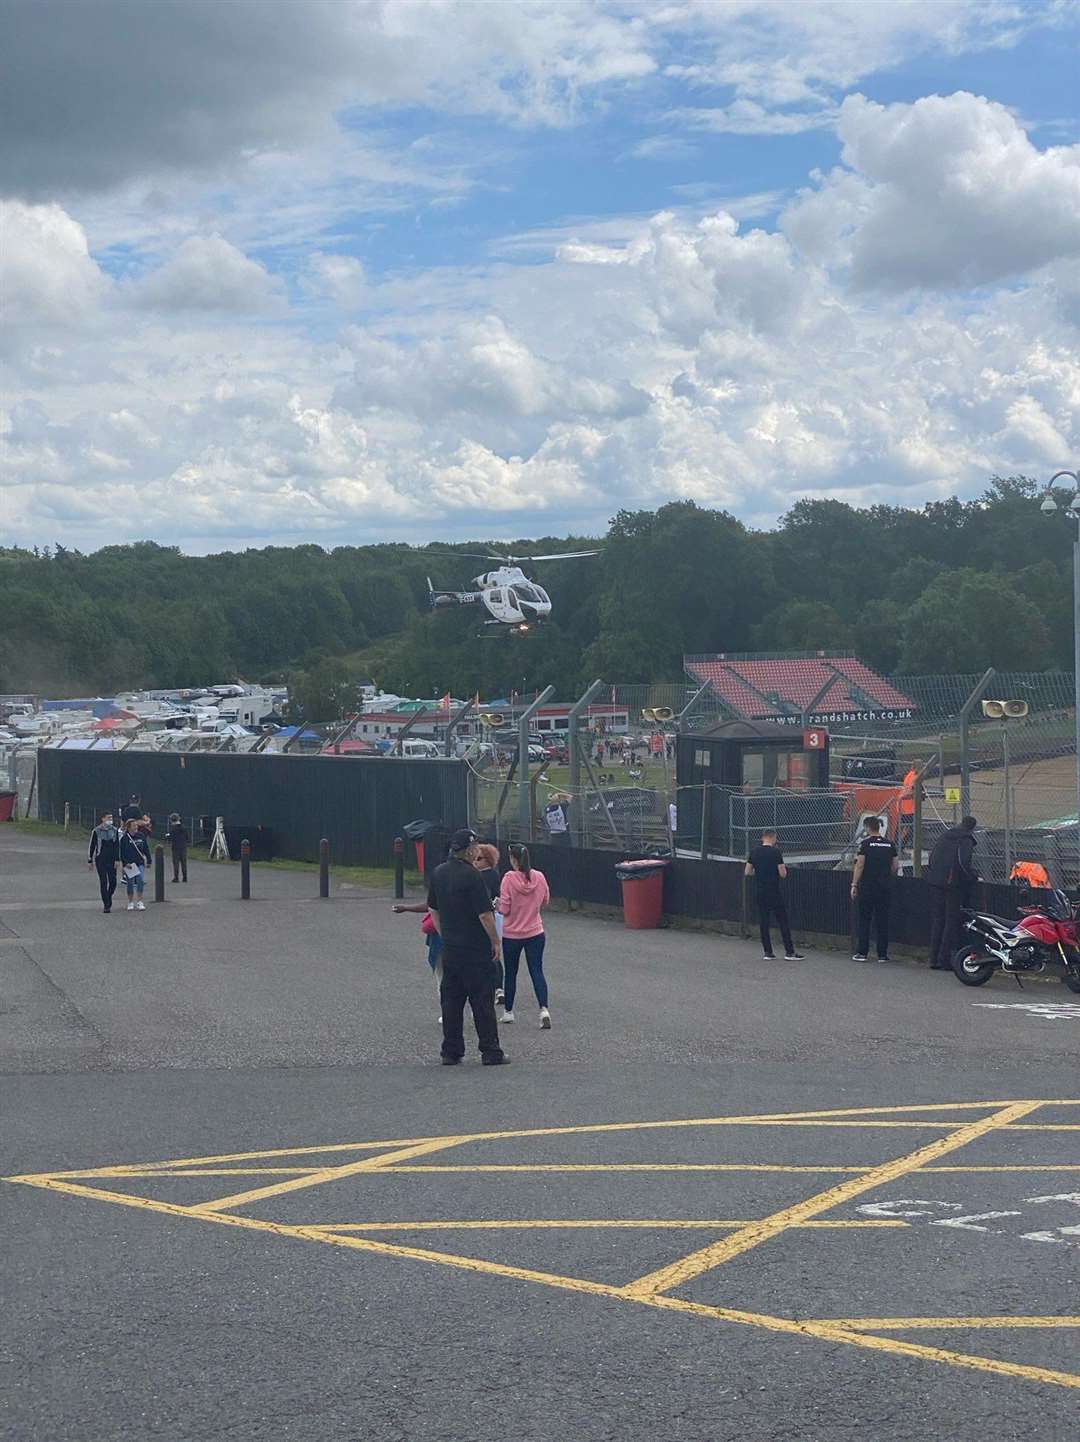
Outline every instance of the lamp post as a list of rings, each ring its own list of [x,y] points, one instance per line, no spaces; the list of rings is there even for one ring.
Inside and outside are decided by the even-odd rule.
[[[1052,514],[1060,510],[1053,491],[1056,482],[1063,479],[1071,482],[1074,493],[1065,513],[1078,525],[1073,547],[1074,669],[1074,695],[1076,735],[1077,787],[1077,842],[1080,849],[1080,471],[1062,470],[1052,476],[1047,484],[1040,509],[1045,514]]]

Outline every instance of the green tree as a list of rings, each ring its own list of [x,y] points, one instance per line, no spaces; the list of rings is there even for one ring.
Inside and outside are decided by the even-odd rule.
[[[1038,670],[1049,664],[1049,637],[1037,607],[1004,575],[988,575],[969,568],[945,574],[930,584],[905,617],[899,667],[903,674],[975,673],[992,666],[1005,670]]]
[[[310,670],[297,670],[289,673],[289,691],[288,718],[293,723],[306,725],[339,721],[356,710],[358,701],[356,684],[347,667],[337,658],[327,658],[318,662]]]

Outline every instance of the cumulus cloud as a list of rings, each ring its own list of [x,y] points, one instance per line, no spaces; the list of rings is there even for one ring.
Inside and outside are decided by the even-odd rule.
[[[33,377],[10,390],[15,402],[7,430],[8,537],[31,543],[57,535],[84,547],[131,534],[156,534],[196,549],[261,541],[476,534],[506,518],[519,527],[601,529],[615,509],[685,496],[766,522],[800,494],[837,495],[863,502],[906,496],[913,503],[977,486],[1002,467],[1041,474],[1080,441],[1080,346],[1051,279],[954,304],[933,295],[916,304],[853,291],[778,235],[739,225],[722,211],[699,221],[675,214],[656,215],[617,265],[585,252],[523,267],[499,265],[484,278],[485,309],[471,316],[446,307],[446,273],[417,277],[410,314],[397,310],[326,343],[287,327],[262,328],[258,347],[243,324],[204,312],[113,312],[108,367],[95,372],[102,341],[92,334],[65,344],[65,365],[80,381],[57,381],[44,404]]]
[[[106,287],[105,280],[89,252],[85,230],[57,204],[29,205],[16,201],[0,202],[0,320],[5,328],[77,326],[99,302]]]
[[[2,0],[0,7],[7,65],[0,91],[0,126],[6,139],[0,158],[0,190],[27,196],[111,188],[133,177],[195,172],[218,173],[255,155],[296,149],[330,136],[339,110],[394,102],[556,124],[568,121],[581,96],[598,87],[637,79],[655,70],[642,27],[618,8],[586,0],[519,0],[513,5],[479,5],[467,0],[333,0],[230,0],[225,4],[170,0],[89,0],[73,5],[67,0]]]
[[[362,304],[369,291],[362,262],[354,256],[316,252],[310,257],[302,283],[304,290],[315,298],[329,301],[344,310],[353,310]]]
[[[219,235],[189,237],[181,244],[171,258],[144,278],[125,286],[125,298],[134,306],[170,311],[203,311],[254,314],[275,310],[281,303],[283,292],[282,282]]]
[[[1038,151],[1014,116],[992,100],[962,92],[947,96],[928,96],[909,104],[878,105],[857,94],[843,101],[838,124],[844,163],[791,207],[784,217],[784,229],[802,248],[828,264],[849,264],[852,284],[865,289],[969,288],[1028,273],[1055,260],[1080,257],[1080,145]]]

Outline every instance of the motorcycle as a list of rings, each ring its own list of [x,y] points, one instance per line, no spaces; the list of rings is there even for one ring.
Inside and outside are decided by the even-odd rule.
[[[968,910],[961,913],[965,942],[954,954],[952,965],[958,980],[966,986],[982,986],[998,969],[1017,978],[1043,972],[1050,966],[1063,965],[1063,982],[1070,991],[1080,994],[1080,905],[1074,907],[1064,892],[1054,889],[1045,905],[1020,906],[1021,920],[1014,922],[986,913]]]

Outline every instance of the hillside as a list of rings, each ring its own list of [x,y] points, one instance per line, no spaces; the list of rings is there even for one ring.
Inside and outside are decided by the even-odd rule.
[[[835,500],[800,500],[772,531],[752,532],[732,516],[685,501],[615,516],[595,560],[542,563],[534,570],[555,604],[551,621],[526,636],[476,635],[476,617],[466,611],[429,612],[426,577],[446,587],[465,583],[482,566],[449,550],[390,544],[323,549],[313,544],[193,557],[148,541],[83,555],[58,546],[34,552],[0,548],[0,692],[30,690],[61,696],[142,686],[181,686],[229,677],[272,679],[321,665],[325,676],[371,674],[386,688],[417,695],[525,690],[551,683],[565,694],[594,676],[634,683],[679,678],[683,653],[850,647],[884,672],[972,672],[986,666],[1071,669],[1070,527],[1039,513],[1033,480],[997,477],[975,502],[950,499],[915,510],[882,506],[860,509]],[[473,541],[452,550],[542,552],[580,548],[597,538],[561,536],[528,541]]]

